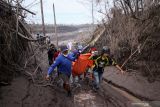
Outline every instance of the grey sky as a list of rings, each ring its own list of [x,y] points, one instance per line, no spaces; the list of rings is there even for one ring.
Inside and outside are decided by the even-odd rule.
[[[54,2],[56,10],[57,23],[60,24],[79,24],[92,23],[91,10],[91,5],[88,1],[90,0],[43,0],[44,6],[43,5],[44,9],[45,23],[48,24],[52,24],[54,23],[53,14],[53,10],[52,5],[53,7],[53,2]],[[29,21],[31,23],[41,23],[40,2],[39,4],[39,1],[41,0],[25,0],[23,4],[23,6],[27,8],[36,13],[36,16],[33,16],[29,14],[27,14],[27,21]],[[95,22],[101,19],[102,15],[98,14],[98,12],[96,12],[97,7],[95,5],[95,12],[94,14],[95,18]],[[32,3],[36,5],[28,5]]]

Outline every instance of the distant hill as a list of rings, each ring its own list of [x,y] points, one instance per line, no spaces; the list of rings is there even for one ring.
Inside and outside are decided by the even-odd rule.
[[[92,26],[89,24],[83,24],[81,25],[57,25],[57,32],[60,33],[72,32],[77,31],[84,28],[88,28]],[[33,33],[42,33],[42,25],[40,24],[30,24],[31,30]],[[54,33],[54,25],[50,24],[49,24],[45,26],[46,33]]]

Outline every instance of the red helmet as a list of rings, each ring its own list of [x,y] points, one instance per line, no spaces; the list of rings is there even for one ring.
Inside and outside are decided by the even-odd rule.
[[[97,51],[97,48],[93,47],[91,47],[89,52],[91,53],[93,51]]]

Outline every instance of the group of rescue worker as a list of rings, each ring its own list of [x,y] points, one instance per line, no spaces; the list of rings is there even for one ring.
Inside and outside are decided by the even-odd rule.
[[[55,45],[53,44],[51,44],[49,49],[48,52],[48,58],[50,67],[49,67],[46,79],[49,80],[52,73],[53,72],[55,72],[55,68],[57,68],[58,76],[59,79],[60,77],[63,81],[63,87],[65,91],[66,89],[67,95],[67,96],[71,96],[72,95],[71,90],[70,78],[82,75],[83,75],[84,79],[88,69],[91,71],[90,74],[93,75],[93,89],[97,91],[100,87],[100,83],[101,83],[104,70],[105,67],[108,66],[112,65],[119,69],[122,74],[126,73],[121,69],[121,68],[116,62],[110,55],[110,49],[106,46],[103,47],[101,51],[99,53],[95,47],[91,47],[88,53],[83,53],[82,55],[82,51],[85,49],[80,48],[82,49],[69,50],[67,46],[64,45],[60,46],[60,49],[56,49]]]

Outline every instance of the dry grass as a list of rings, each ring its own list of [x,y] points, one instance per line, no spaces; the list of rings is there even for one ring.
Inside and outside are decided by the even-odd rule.
[[[160,35],[159,37],[160,29],[160,23],[159,25],[160,19],[160,13],[159,15],[160,10],[160,6],[156,4],[156,6],[151,7],[147,10],[144,11],[144,13],[138,17],[144,20],[139,20],[127,15],[125,15],[119,11],[119,9],[115,7],[109,15],[114,14],[112,18],[110,20],[106,25],[106,31],[104,35],[99,39],[95,46],[97,46],[100,50],[102,46],[107,45],[111,48],[112,53],[117,60],[124,68],[125,69],[129,71],[141,71],[141,73],[149,78],[151,78],[155,80],[160,77],[160,69],[159,71],[160,66],[160,62],[158,59],[160,58],[159,53],[160,55]]]
[[[1,1],[0,8],[0,82],[3,81],[10,81],[12,78],[16,73],[16,72],[21,73],[25,70],[24,67],[25,62],[30,56],[34,54],[31,42],[25,39],[18,34],[19,32],[20,33],[26,38],[31,38],[31,35],[28,35],[28,33],[24,27],[20,23],[18,29],[18,33],[16,32],[16,20],[17,20],[15,12],[11,7],[10,9],[9,5],[5,2]],[[24,22],[24,21],[22,17],[19,17],[19,22],[20,20],[23,24]],[[34,59],[30,64],[34,64],[36,63]]]

